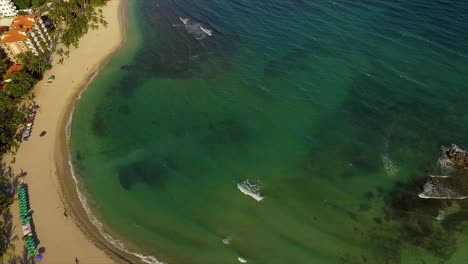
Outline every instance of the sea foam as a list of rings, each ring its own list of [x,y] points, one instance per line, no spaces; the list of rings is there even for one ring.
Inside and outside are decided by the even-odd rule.
[[[455,191],[447,187],[436,178],[431,178],[424,184],[423,191],[418,195],[420,198],[429,199],[464,199],[467,197],[463,195],[462,195]]]
[[[222,240],[223,244],[229,245],[231,242],[232,238],[229,234],[227,237]]]
[[[391,177],[396,175],[396,174],[398,171],[397,167],[394,164],[389,154],[383,154],[381,157],[384,167],[386,174]]]
[[[257,184],[250,183],[248,179],[239,184],[238,182],[237,186],[238,188],[242,193],[251,197],[257,201],[261,201],[265,198],[260,195],[261,185],[257,183]]]
[[[238,257],[238,261],[241,263],[247,263],[247,260],[241,257]]]
[[[183,24],[187,32],[198,40],[202,40],[208,36],[212,36],[213,34],[213,30],[206,27],[206,23],[205,25],[195,19],[189,18],[179,17],[179,19]]]

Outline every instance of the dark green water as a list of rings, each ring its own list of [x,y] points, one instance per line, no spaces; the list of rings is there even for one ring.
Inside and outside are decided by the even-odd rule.
[[[463,146],[468,140],[468,1],[399,0],[317,1],[307,0],[233,1],[139,0],[131,2],[129,42],[114,58],[84,94],[74,113],[71,144],[73,161],[93,212],[104,225],[106,231],[131,250],[172,264],[237,263],[239,255],[250,263],[468,263],[468,201],[419,199],[430,174],[441,173],[438,163],[443,145],[457,144]],[[259,201],[239,191],[247,179],[264,199]],[[460,171],[454,189],[462,195],[468,193],[467,175]],[[436,220],[441,209],[446,216]]]

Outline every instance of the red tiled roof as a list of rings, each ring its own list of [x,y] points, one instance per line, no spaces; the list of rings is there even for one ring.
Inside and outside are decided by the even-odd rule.
[[[14,72],[20,72],[24,70],[24,68],[23,66],[18,64],[13,64],[15,65],[10,66],[5,73],[3,79],[5,80],[7,79],[7,75]],[[2,88],[1,86],[2,91],[5,91],[8,83],[3,83]]]
[[[22,15],[20,16],[16,16],[13,20],[7,32],[3,33],[2,38],[0,41],[0,44],[5,43],[9,43],[13,42],[22,41],[28,38],[26,32],[32,32],[32,27],[38,24],[38,21],[41,17],[38,15]]]
[[[4,33],[3,33],[1,41],[0,39],[0,44],[13,42],[22,41],[28,38],[26,32],[30,32],[30,30],[28,29],[21,29],[17,30],[10,30]]]
[[[10,30],[13,29],[31,28],[35,25],[37,25],[37,20],[41,19],[39,15],[22,15],[20,16],[16,16],[13,20],[11,25],[10,26]]]
[[[20,72],[24,70],[24,67],[23,66],[18,64],[13,64],[15,65],[10,66],[5,73],[5,76],[11,73],[16,72]]]

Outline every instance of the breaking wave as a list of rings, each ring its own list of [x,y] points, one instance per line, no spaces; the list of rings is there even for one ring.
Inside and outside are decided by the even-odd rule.
[[[241,257],[238,257],[238,261],[241,263],[247,263],[247,260]]]
[[[227,237],[222,240],[223,244],[226,244],[227,245],[231,243],[232,238],[229,234]]]
[[[179,20],[183,23],[184,27],[188,33],[198,40],[202,40],[208,36],[213,36],[214,29],[207,28],[210,26],[191,18],[189,18],[179,17]]]
[[[449,174],[453,172],[455,170],[453,162],[449,159],[446,153],[449,148],[445,147],[441,147],[442,151],[443,154],[439,158],[437,162],[437,166],[440,170],[443,175]],[[458,148],[456,145],[455,148]]]
[[[248,179],[239,184],[238,182],[237,186],[238,188],[242,193],[251,197],[257,201],[261,201],[265,198],[260,195],[261,186],[258,182],[257,184],[250,183]]]
[[[446,186],[437,178],[429,178],[429,180],[424,184],[423,191],[418,195],[420,198],[429,199],[464,199],[467,197],[463,195],[462,195]]]

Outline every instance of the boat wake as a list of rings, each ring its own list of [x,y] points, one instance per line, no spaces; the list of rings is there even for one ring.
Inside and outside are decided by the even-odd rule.
[[[260,195],[261,186],[258,182],[257,184],[250,183],[248,179],[239,184],[238,182],[237,186],[238,188],[242,193],[251,197],[257,201],[261,201],[265,198]]]
[[[208,25],[210,24],[203,23],[192,18],[189,18],[179,17],[179,20],[182,22],[184,27],[188,33],[198,40],[202,40],[208,36],[210,37],[213,36],[214,30]]]

